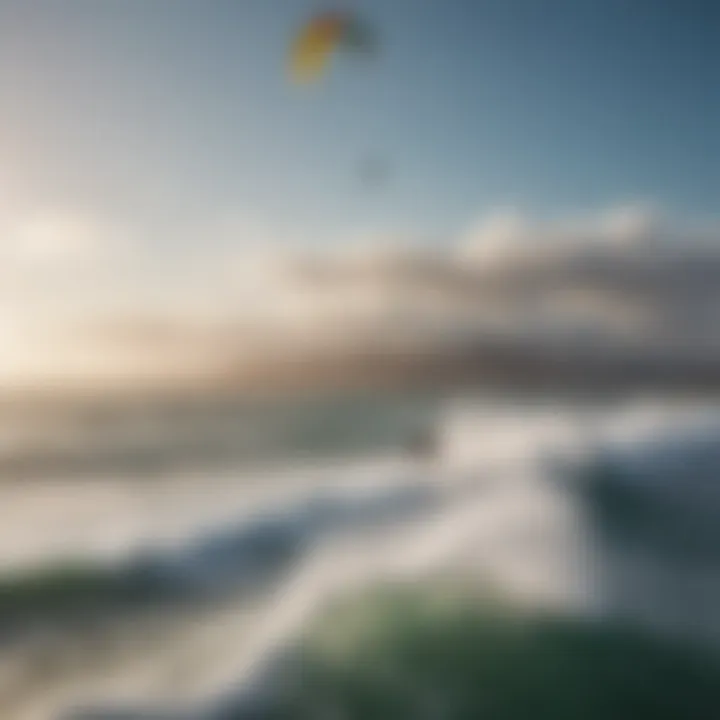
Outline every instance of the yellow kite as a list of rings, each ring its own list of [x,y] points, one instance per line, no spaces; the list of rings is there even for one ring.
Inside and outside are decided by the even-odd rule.
[[[307,83],[319,80],[327,69],[333,55],[340,50],[348,50],[363,53],[371,52],[375,45],[371,32],[357,17],[350,13],[337,11],[321,13],[313,17],[301,30],[293,42],[290,54],[289,70],[292,77],[296,82]]]

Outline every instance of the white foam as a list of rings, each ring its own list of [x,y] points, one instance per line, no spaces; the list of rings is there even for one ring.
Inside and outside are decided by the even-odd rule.
[[[161,707],[186,703],[204,708],[253,677],[263,663],[290,642],[330,597],[385,579],[416,580],[443,572],[461,573],[488,587],[504,589],[527,601],[593,613],[622,609],[633,615],[647,612],[648,588],[673,582],[672,570],[649,553],[635,555],[647,575],[645,584],[622,581],[616,558],[594,541],[582,499],[573,483],[556,483],[550,461],[569,459],[571,466],[600,448],[671,486],[698,446],[699,436],[720,445],[720,422],[715,411],[657,403],[632,403],[603,411],[570,407],[449,407],[442,426],[443,446],[441,456],[421,467],[401,458],[385,457],[343,464],[300,467],[263,475],[172,478],[143,486],[120,482],[100,484],[79,483],[61,490],[38,486],[26,492],[3,487],[0,508],[1,561],[8,567],[52,559],[59,547],[100,557],[117,557],[139,548],[153,547],[181,573],[217,566],[220,576],[230,576],[257,534],[283,534],[300,553],[280,572],[259,601],[246,602],[240,595],[223,607],[174,624],[157,644],[140,652],[110,653],[107,667],[68,672],[18,708],[7,720],[48,717],[45,713],[91,702],[118,702]],[[688,594],[693,583],[720,585],[720,566],[706,564],[695,578],[685,578]],[[715,477],[720,478],[720,453],[705,453],[705,463],[714,462]],[[682,462],[667,464],[668,436],[675,456],[685,447]],[[32,533],[11,520],[15,517],[30,518]],[[705,617],[709,623],[720,619],[710,608]]]

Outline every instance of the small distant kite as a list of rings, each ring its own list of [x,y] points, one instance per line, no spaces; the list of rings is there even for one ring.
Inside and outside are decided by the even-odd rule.
[[[325,73],[335,53],[341,51],[348,51],[368,55],[374,52],[377,44],[374,34],[369,27],[355,15],[349,12],[334,11],[322,13],[315,16],[302,28],[292,44],[289,61],[289,72],[294,81],[305,84],[318,81]]]

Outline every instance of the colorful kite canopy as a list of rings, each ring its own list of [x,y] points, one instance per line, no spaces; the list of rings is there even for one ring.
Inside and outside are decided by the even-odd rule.
[[[372,52],[375,46],[374,38],[368,27],[351,13],[338,11],[321,13],[312,18],[301,30],[293,42],[290,55],[290,74],[296,82],[305,83],[319,80],[327,69],[334,53],[343,50],[365,53]]]

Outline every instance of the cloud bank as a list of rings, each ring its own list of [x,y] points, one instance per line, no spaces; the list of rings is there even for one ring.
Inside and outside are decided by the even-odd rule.
[[[487,216],[460,237],[432,248],[408,239],[378,238],[314,250],[268,243],[196,243],[189,249],[155,254],[127,241],[122,230],[81,214],[45,213],[5,227],[5,240],[0,249],[0,324],[0,378],[57,378],[164,377],[210,374],[245,361],[308,354],[365,352],[370,348],[385,352],[461,352],[491,339],[512,338],[536,349],[595,348],[597,352],[631,351],[649,356],[720,358],[720,234],[717,227],[672,221],[651,205],[636,205],[542,222],[508,208]]]

